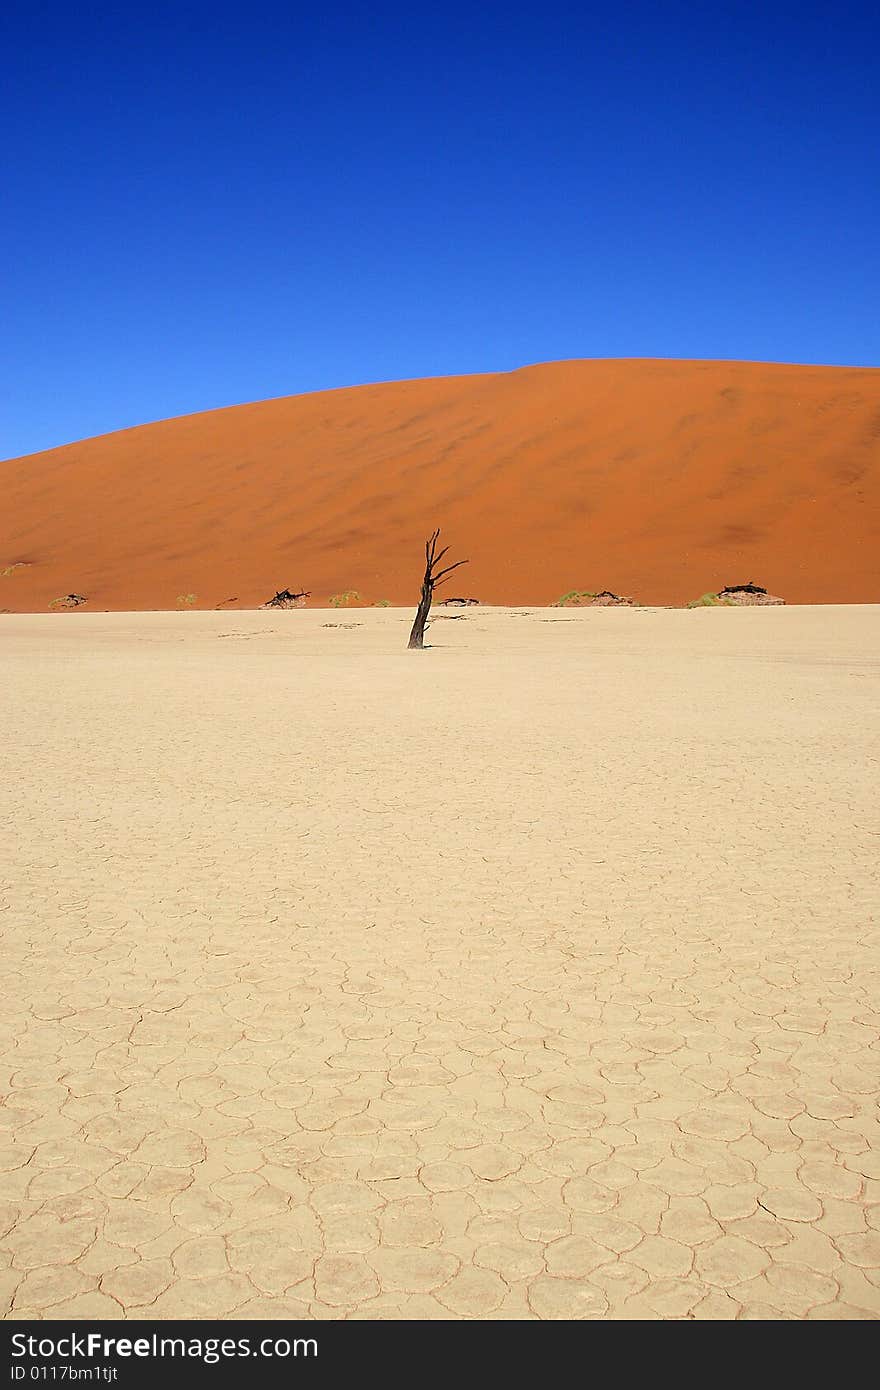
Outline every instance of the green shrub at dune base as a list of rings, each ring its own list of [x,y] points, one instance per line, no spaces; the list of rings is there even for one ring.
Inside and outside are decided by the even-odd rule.
[[[699,599],[691,600],[687,605],[688,609],[713,606],[733,606],[729,600],[720,598],[718,594],[713,592],[704,593]]]
[[[589,601],[596,597],[596,591],[584,591],[572,590],[562,596],[556,600],[553,606],[564,606],[575,605],[584,601]]]

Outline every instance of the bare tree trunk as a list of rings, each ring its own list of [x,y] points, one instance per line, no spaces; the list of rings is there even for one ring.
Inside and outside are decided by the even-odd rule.
[[[424,634],[432,601],[432,592],[427,581],[422,584],[421,594],[407,649],[422,649]]]
[[[439,527],[425,543],[426,563],[419,602],[407,649],[423,649],[424,632],[427,625],[435,586],[444,582],[451,572],[468,561],[464,559],[438,571],[437,567],[447,552],[448,547],[437,553],[436,548],[440,533]]]

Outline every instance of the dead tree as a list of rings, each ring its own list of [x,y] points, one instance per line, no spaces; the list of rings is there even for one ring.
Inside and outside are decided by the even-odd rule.
[[[440,533],[439,527],[425,543],[426,564],[419,602],[407,649],[423,649],[424,644],[423,639],[433,598],[433,593],[436,586],[444,582],[450,573],[469,561],[465,560],[456,562],[438,571],[438,567],[450,547],[445,547],[438,554],[436,548]]]
[[[275,596],[260,607],[265,608],[295,608],[303,606],[307,598],[311,596],[311,591],[303,591],[293,592],[288,589],[284,589],[276,592]]]

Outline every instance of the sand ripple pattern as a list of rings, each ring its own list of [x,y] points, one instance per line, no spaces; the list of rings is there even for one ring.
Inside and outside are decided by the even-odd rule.
[[[322,629],[322,613],[41,616],[0,618],[4,659],[0,908],[4,950],[0,1132],[0,1298],[6,1317],[639,1319],[876,1318],[880,1312],[878,905],[878,609],[482,612],[431,627],[431,651],[403,652],[410,613],[361,612],[355,629]]]

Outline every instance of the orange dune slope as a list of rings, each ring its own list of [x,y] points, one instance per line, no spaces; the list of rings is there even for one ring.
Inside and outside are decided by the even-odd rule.
[[[455,558],[471,558],[449,589],[491,603],[549,603],[570,589],[610,589],[649,604],[678,604],[730,583],[753,580],[793,603],[880,602],[880,369],[652,360],[554,362],[503,374],[396,382],[279,399],[145,425],[0,464],[0,610],[39,611],[70,591],[87,597],[86,610],[174,608],[185,594],[196,607],[254,607],[282,588],[309,589],[315,605],[344,590],[357,590],[365,602],[412,603],[418,592],[425,536],[439,524]]]

